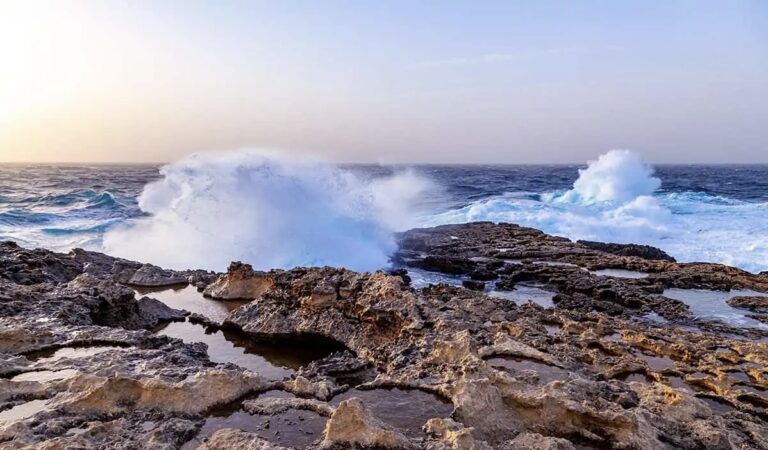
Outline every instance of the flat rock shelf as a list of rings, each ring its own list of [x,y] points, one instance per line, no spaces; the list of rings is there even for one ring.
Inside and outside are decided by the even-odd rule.
[[[369,274],[331,267],[260,271],[236,261],[224,272],[176,271],[79,249],[65,254],[0,242],[0,449],[33,448],[267,449],[290,448],[329,449],[633,449],[768,448],[768,331],[764,298],[768,292],[768,277],[717,264],[678,263],[654,247],[566,240],[526,227],[481,222],[410,230],[396,236],[398,246],[389,267]]]

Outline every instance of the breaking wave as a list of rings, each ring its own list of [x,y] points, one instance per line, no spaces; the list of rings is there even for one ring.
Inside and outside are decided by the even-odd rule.
[[[340,166],[278,153],[237,152],[195,155],[158,170],[155,166],[0,166],[0,240],[12,239],[27,247],[41,246],[60,251],[81,247],[176,268],[198,267],[221,270],[232,260],[240,259],[261,268],[330,264],[365,270],[385,267],[394,246],[392,232],[413,227],[484,220],[517,223],[569,238],[654,245],[682,261],[704,261],[724,263],[755,272],[768,270],[768,166],[662,166],[654,169],[632,152],[616,149],[597,158],[579,171],[577,166],[417,166],[411,169],[382,166]]]
[[[328,265],[342,266],[356,270],[370,270],[385,267],[395,246],[393,232],[406,229],[414,225],[412,213],[419,198],[431,185],[425,180],[409,170],[386,177],[365,178],[337,166],[310,159],[297,160],[289,154],[250,152],[196,154],[161,168],[162,178],[146,186],[139,198],[139,208],[148,215],[109,230],[104,237],[104,249],[110,254],[178,269],[196,267],[222,271],[232,260],[241,260],[262,269]]]
[[[653,175],[653,168],[645,164],[638,155],[627,150],[612,150],[599,156],[597,160],[589,162],[587,168],[579,170],[579,177],[575,182],[572,189],[559,196],[552,196],[552,200],[586,204],[605,202],[626,203],[641,197],[651,196],[661,185],[661,180]]]
[[[540,229],[548,233],[578,239],[623,243],[640,243],[660,247],[681,261],[707,261],[724,263],[756,272],[768,269],[768,222],[765,217],[768,203],[745,201],[725,198],[700,192],[658,192],[662,182],[655,176],[652,168],[643,162],[639,156],[627,150],[613,150],[601,156],[579,172],[579,176],[570,190],[541,193],[511,192],[480,200],[424,218],[423,226],[478,221],[509,222]]]

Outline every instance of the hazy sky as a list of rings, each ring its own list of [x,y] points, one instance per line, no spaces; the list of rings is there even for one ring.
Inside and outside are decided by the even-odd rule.
[[[581,162],[611,148],[631,148],[653,162],[768,162],[768,3],[764,1],[464,1],[254,1],[70,1],[0,0],[0,161],[164,162],[200,150],[264,147],[309,150],[341,161],[419,162]]]

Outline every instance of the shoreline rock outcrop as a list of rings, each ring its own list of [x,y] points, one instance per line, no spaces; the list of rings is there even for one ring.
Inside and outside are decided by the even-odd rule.
[[[722,265],[676,263],[650,248],[603,246],[574,242],[515,225],[480,223],[413,230],[401,234],[393,272],[360,273],[333,267],[256,271],[246,264],[233,263],[224,275],[197,271],[172,271],[79,250],[64,254],[0,243],[0,448],[100,448],[118,442],[126,448],[244,448],[523,449],[768,448],[768,332],[693,316],[687,304],[662,295],[670,288],[768,291],[766,278]],[[205,343],[188,343],[152,332],[158,324],[185,319],[187,314],[148,297],[138,298],[128,284],[176,283],[183,279],[214,299],[240,299],[220,326],[267,346],[272,339],[300,339],[337,350],[295,371],[290,377],[277,382],[231,363],[212,363]],[[554,307],[496,296],[531,283],[552,294]],[[409,269],[438,271],[457,280],[456,284],[412,285]],[[189,319],[204,325],[214,323],[198,312]],[[757,298],[731,301],[741,306],[756,307]]]

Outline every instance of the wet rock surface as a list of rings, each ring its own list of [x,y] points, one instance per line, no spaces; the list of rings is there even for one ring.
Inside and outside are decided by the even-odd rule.
[[[517,285],[536,283],[557,294],[553,299],[560,309],[602,312],[612,316],[625,318],[655,314],[662,318],[690,324],[695,317],[685,303],[661,296],[666,289],[702,289],[719,291],[742,290],[768,291],[768,281],[765,277],[719,264],[695,263],[676,263],[660,250],[645,246],[571,241],[567,239],[548,235],[538,230],[515,225],[479,222],[469,224],[444,226],[428,229],[414,229],[400,235],[400,248],[394,259],[400,266],[441,271],[463,277],[463,281],[472,282],[474,273],[494,272],[493,291],[512,291]],[[733,333],[761,337],[767,336],[759,331],[731,327]],[[725,331],[720,323],[700,323],[701,327]]]
[[[660,260],[672,262],[676,262],[676,260],[665,252],[657,248],[651,246],[634,244],[625,244],[607,243],[579,240],[577,243],[592,249],[620,256],[637,257],[650,260]]]
[[[733,297],[727,300],[728,304],[734,307],[746,309],[755,311],[764,312],[768,312],[768,297],[752,296],[736,296],[738,297]]]
[[[695,316],[684,302],[662,296],[667,289],[745,290],[768,293],[767,278],[717,264],[679,264],[650,249],[576,243],[524,227],[480,223],[415,230],[402,234],[394,272],[357,273],[340,268],[301,268],[260,272],[237,262],[222,276],[199,271],[176,272],[79,250],[65,255],[0,243],[0,448],[260,448],[503,449],[644,448],[768,448],[768,332]],[[238,343],[261,355],[291,353],[294,343],[318,347],[274,374],[215,352],[214,337]],[[439,272],[460,282],[411,288],[409,268]],[[185,284],[228,303],[195,308]],[[552,293],[551,306],[522,300],[529,285]],[[643,272],[647,277],[624,277],[589,273],[604,269]],[[194,330],[189,340],[162,334],[171,325]],[[177,286],[174,294],[157,293],[156,301],[151,290],[134,291],[138,287]],[[487,295],[517,290],[518,299]],[[757,308],[753,302],[732,297],[743,307]],[[208,333],[208,345],[196,341],[199,332]]]

